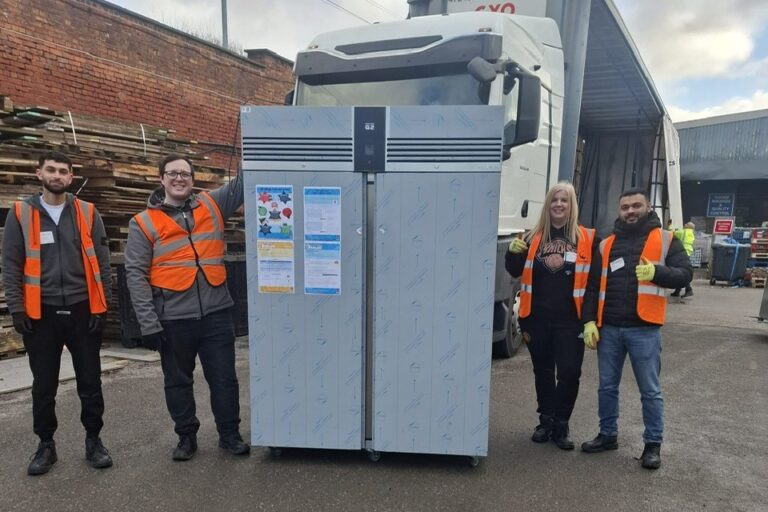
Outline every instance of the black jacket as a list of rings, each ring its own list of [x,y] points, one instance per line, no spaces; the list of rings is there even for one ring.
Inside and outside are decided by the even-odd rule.
[[[603,323],[621,327],[652,325],[640,319],[637,314],[637,291],[638,283],[635,272],[649,232],[655,228],[661,227],[661,223],[655,212],[651,212],[643,221],[636,225],[628,225],[617,218],[614,228],[615,240],[610,251],[610,261],[623,257],[624,267],[613,272],[609,269],[603,318]],[[658,286],[671,289],[683,288],[692,281],[693,271],[687,254],[679,239],[674,237],[666,258],[665,265],[656,265],[652,282]],[[598,250],[593,259],[590,271],[588,287],[583,308],[582,321],[597,321],[597,308],[602,260]]]

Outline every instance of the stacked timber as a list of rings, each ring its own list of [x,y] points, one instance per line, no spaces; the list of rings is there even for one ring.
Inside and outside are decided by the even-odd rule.
[[[177,137],[172,129],[61,112],[38,106],[31,107],[14,105],[10,98],[0,95],[0,230],[13,203],[40,191],[41,187],[35,173],[40,155],[51,150],[60,151],[72,159],[75,177],[71,190],[84,200],[94,203],[102,216],[108,236],[113,268],[113,300],[108,315],[104,338],[105,342],[119,342],[121,337],[120,317],[118,308],[117,267],[122,264],[130,218],[145,208],[150,192],[160,185],[157,166],[159,160],[169,153],[185,155],[195,163],[195,187],[199,190],[216,188],[226,183],[232,174],[226,169],[210,165],[196,141]],[[20,337],[13,331],[11,318],[4,300],[4,293],[0,286],[0,358],[24,352]],[[225,236],[228,255],[237,257],[245,251],[243,219],[239,216],[228,220]]]

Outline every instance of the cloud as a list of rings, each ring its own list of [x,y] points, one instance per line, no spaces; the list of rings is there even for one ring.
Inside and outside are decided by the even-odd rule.
[[[768,18],[768,10],[765,6],[765,0],[675,0],[648,2],[638,2],[634,0],[619,0],[620,11],[651,73],[658,82],[672,82],[687,78],[720,76],[747,64],[754,49],[754,40]]]
[[[763,109],[768,109],[768,91],[758,90],[750,97],[734,97],[719,105],[694,111],[681,108],[671,105],[668,108],[671,119],[675,122],[679,122],[696,119],[700,119],[715,116],[749,111]]]
[[[294,61],[298,50],[305,48],[314,36],[322,32],[363,25],[367,22],[388,21],[405,18],[408,10],[406,0],[292,0],[264,1],[242,0],[227,0],[229,40],[245,49],[254,48],[267,48]],[[153,0],[111,0],[116,4],[185,31],[198,35],[206,34],[219,40],[221,32],[220,0],[164,0],[160,2]]]

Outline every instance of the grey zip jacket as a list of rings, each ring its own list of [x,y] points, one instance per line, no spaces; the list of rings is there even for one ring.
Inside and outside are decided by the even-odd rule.
[[[53,243],[41,243],[41,301],[43,305],[58,306],[69,306],[88,300],[88,292],[82,253],[80,232],[77,227],[74,208],[71,206],[75,197],[67,192],[64,206],[57,226],[40,202],[40,194],[35,194],[24,201],[40,212],[40,233],[51,232]],[[25,311],[23,295],[24,265],[26,257],[25,244],[22,228],[12,207],[7,216],[3,235],[2,254],[2,272],[6,301],[11,314]],[[99,213],[94,206],[94,216],[91,235],[100,270],[100,274],[107,302],[111,300],[111,276],[109,247],[103,222]]]
[[[225,282],[218,286],[212,286],[199,269],[194,283],[189,289],[179,292],[150,286],[149,276],[153,252],[152,244],[138,225],[137,220],[133,217],[129,223],[129,231],[124,257],[128,289],[142,335],[150,335],[164,330],[160,321],[188,319],[198,319],[211,313],[231,307],[234,303]],[[181,208],[164,204],[165,192],[162,186],[153,191],[148,200],[148,209],[159,209],[168,215],[183,229],[190,231],[195,227],[192,210],[201,206],[194,193]],[[242,176],[239,172],[237,177],[225,185],[209,193],[218,206],[225,221],[244,203]]]

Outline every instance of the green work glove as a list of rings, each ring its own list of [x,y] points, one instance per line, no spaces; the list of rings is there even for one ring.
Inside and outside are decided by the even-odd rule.
[[[509,251],[514,254],[519,254],[528,251],[528,245],[523,239],[515,238],[509,245]]]
[[[655,274],[655,265],[648,261],[645,257],[641,257],[641,263],[636,266],[636,274],[638,281],[652,281]]]
[[[590,321],[585,324],[583,330],[583,340],[586,347],[592,350],[595,350],[600,339],[599,334],[599,330],[595,321]]]

